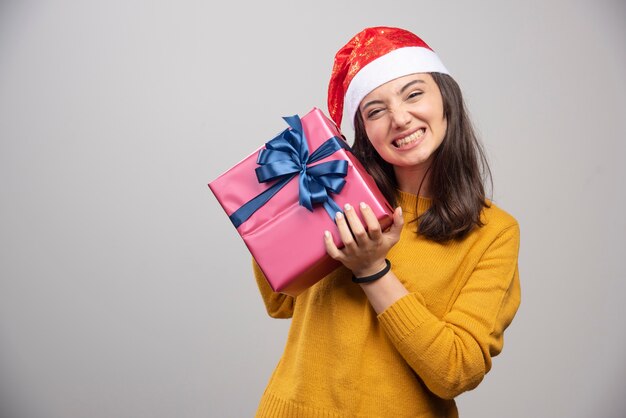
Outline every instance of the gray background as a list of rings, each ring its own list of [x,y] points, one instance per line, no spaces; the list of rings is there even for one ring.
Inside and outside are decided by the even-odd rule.
[[[284,346],[289,321],[267,318],[251,274],[248,251],[205,185],[285,127],[280,117],[319,107],[326,111],[325,94],[334,52],[362,27],[382,24],[405,27],[421,35],[437,52],[463,88],[470,111],[488,151],[495,177],[495,201],[518,218],[522,232],[520,264],[523,293],[522,307],[506,335],[505,349],[479,388],[458,398],[462,417],[621,417],[626,409],[623,384],[626,373],[626,277],[624,273],[626,96],[626,7],[623,1],[405,1],[225,2],[216,7],[205,1],[4,1],[0,2],[0,410],[2,418],[250,417]]]

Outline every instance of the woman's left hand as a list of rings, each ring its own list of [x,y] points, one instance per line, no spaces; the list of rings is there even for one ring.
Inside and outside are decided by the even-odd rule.
[[[337,213],[336,222],[341,239],[344,245],[342,249],[337,248],[329,231],[325,232],[324,240],[327,253],[334,259],[340,261],[358,277],[365,277],[381,271],[386,265],[385,259],[389,250],[399,241],[403,223],[401,207],[396,208],[393,217],[393,224],[388,230],[383,232],[379,222],[370,207],[361,202],[360,210],[366,225],[366,229],[358,217],[354,207],[350,205],[345,205],[345,215]]]

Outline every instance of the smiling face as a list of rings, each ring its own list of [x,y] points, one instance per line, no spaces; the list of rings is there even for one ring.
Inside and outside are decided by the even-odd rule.
[[[443,101],[439,88],[430,74],[420,73],[397,78],[378,87],[367,95],[361,102],[359,108],[367,135],[373,147],[384,160],[392,165],[398,176],[404,171],[418,170],[423,172],[432,161],[433,155],[445,137],[447,122],[444,116]]]

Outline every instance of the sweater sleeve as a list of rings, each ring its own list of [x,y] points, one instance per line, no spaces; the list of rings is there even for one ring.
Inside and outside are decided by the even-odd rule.
[[[398,300],[379,315],[379,320],[396,348],[432,392],[441,398],[450,399],[465,391],[475,388],[491,368],[492,358],[501,352],[503,345],[503,332],[511,322],[520,304],[520,289],[518,269],[519,228],[517,223],[501,232],[484,253],[452,306],[441,319],[429,311],[421,294],[412,292]]]
[[[291,296],[273,291],[266,279],[264,274],[254,259],[253,260],[253,270],[258,287],[267,311],[270,317],[277,318],[291,318],[293,314],[293,310],[295,298]]]

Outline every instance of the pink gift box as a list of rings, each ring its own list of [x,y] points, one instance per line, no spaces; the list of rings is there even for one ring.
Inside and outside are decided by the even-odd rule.
[[[263,272],[273,290],[294,296],[300,293],[337,268],[341,264],[327,255],[323,241],[324,230],[331,231],[337,245],[341,245],[336,225],[322,205],[315,205],[311,211],[299,203],[299,178],[296,174],[292,179],[240,224],[233,222],[248,248]],[[337,128],[319,109],[315,108],[301,119],[302,129],[311,155],[326,141],[334,137],[345,147],[318,161],[307,165],[307,169],[328,161],[343,160],[347,166],[343,188],[337,193],[328,194],[341,209],[347,203],[354,205],[364,202],[370,206],[384,229],[391,224],[393,210],[377,187],[373,179],[349,150]],[[255,170],[259,166],[257,160],[265,145],[210,183],[209,187],[229,217],[244,205],[280,181],[259,182]]]

